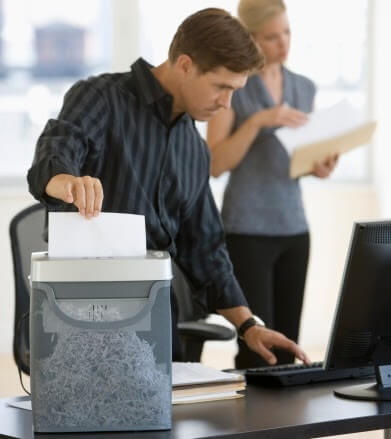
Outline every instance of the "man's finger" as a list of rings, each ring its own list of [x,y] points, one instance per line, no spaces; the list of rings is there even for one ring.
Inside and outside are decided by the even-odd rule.
[[[310,362],[309,358],[308,358],[304,352],[296,343],[289,339],[284,336],[281,335],[280,337],[276,337],[276,338],[273,342],[275,347],[290,351],[292,353],[300,360],[304,362],[305,364],[309,364]]]
[[[273,365],[277,363],[277,359],[273,352],[268,349],[267,349],[265,345],[261,343],[259,343],[257,347],[258,352],[259,356],[260,354],[268,364]]]
[[[71,182],[67,182],[65,185],[64,192],[64,201],[67,203],[72,203],[74,202],[74,198],[72,192],[72,184]]]
[[[102,208],[103,200],[103,190],[102,185],[99,179],[96,179],[94,182],[95,199],[94,208],[94,213],[93,211],[94,216],[98,216]]]
[[[86,197],[84,185],[81,180],[82,179],[77,179],[76,183],[74,185],[74,189],[75,197],[76,199],[74,203],[78,208],[81,215],[85,216],[86,214]]]
[[[86,216],[87,218],[91,218],[93,216],[95,203],[95,191],[93,181],[90,177],[84,177],[83,180],[86,198]]]

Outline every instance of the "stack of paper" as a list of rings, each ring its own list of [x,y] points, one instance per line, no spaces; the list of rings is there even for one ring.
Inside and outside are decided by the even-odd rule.
[[[243,375],[224,372],[205,366],[199,363],[177,363],[173,362],[173,385],[172,400],[173,404],[177,404],[201,402],[238,398],[245,395],[237,392],[245,390],[246,384]]]
[[[356,110],[345,100],[329,108],[317,111],[309,115],[309,121],[303,126],[296,128],[284,127],[276,130],[275,134],[291,156],[290,173],[291,178],[294,178],[311,173],[316,162],[322,162],[330,156],[337,154],[339,155],[359,146],[368,143],[371,139],[376,127],[376,122],[372,121],[365,121],[361,114]]]
[[[238,398],[245,396],[239,391],[244,391],[246,387],[244,376],[240,374],[223,372],[203,365],[199,363],[186,363],[174,362],[172,365],[172,404],[180,404],[202,402]],[[27,410],[31,410],[31,401],[30,397],[24,397],[17,401],[11,400],[7,403],[11,406]]]

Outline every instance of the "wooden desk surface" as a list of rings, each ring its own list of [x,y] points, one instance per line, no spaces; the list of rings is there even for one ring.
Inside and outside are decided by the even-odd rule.
[[[346,385],[350,385],[353,381],[345,381],[341,383],[329,383],[280,389],[269,389],[251,386],[247,388],[246,397],[241,399],[173,406],[173,427],[171,431],[139,432],[64,434],[39,434],[34,436],[38,439],[55,439],[59,438],[78,439],[95,439],[100,436],[106,438],[153,439],[188,439],[222,437],[226,439],[243,438],[253,439],[308,438],[389,428],[391,427],[391,402],[379,403],[348,400],[338,398],[333,395],[332,389]],[[4,400],[0,400],[0,436],[28,439],[33,438],[31,423],[31,412],[9,407]]]

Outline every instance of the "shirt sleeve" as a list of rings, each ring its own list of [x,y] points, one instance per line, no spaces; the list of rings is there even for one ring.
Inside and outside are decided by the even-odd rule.
[[[103,134],[107,116],[107,106],[101,92],[87,81],[78,81],[65,95],[63,106],[57,119],[50,119],[44,129],[38,140],[32,165],[28,172],[27,178],[30,191],[35,198],[50,208],[64,203],[45,194],[46,185],[53,176],[63,173],[80,176],[87,158],[99,154],[103,144]]]
[[[176,262],[188,276],[194,287],[194,299],[197,304],[209,312],[215,312],[219,309],[224,309],[239,306],[248,306],[245,298],[237,280],[233,273],[233,269],[225,243],[223,226],[209,186],[207,182],[191,212],[182,223],[176,240],[177,252]]]

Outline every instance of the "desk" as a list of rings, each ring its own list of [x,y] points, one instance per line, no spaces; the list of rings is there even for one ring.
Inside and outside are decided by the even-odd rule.
[[[334,388],[347,385],[347,381],[340,383],[327,383],[281,389],[270,389],[248,386],[246,397],[241,399],[173,406],[173,427],[171,431],[151,432],[138,432],[66,434],[43,434],[35,435],[35,439],[95,439],[99,437],[105,438],[150,439],[193,439],[197,438],[252,439],[309,438],[391,428],[391,402],[380,403],[345,400],[335,397],[332,392]],[[7,406],[4,400],[0,400],[0,437],[12,437],[24,439],[32,439],[31,422],[31,412]],[[388,429],[384,437],[390,438]]]

